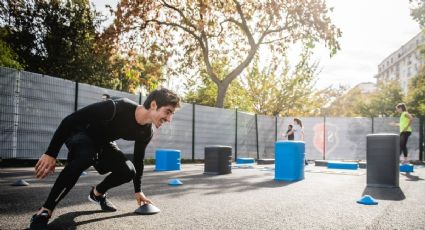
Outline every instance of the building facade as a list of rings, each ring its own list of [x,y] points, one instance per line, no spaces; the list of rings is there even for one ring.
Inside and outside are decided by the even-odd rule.
[[[378,85],[383,83],[389,81],[395,80],[399,82],[402,89],[405,95],[407,94],[410,80],[419,72],[421,66],[424,62],[419,47],[425,43],[425,35],[421,32],[414,37],[405,44],[401,46],[401,48],[394,52],[382,61],[378,66],[378,72],[375,77]]]

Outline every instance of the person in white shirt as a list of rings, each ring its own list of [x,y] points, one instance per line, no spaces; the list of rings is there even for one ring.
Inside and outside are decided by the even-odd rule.
[[[294,118],[293,132],[294,136],[294,140],[297,141],[304,141],[304,134],[302,122],[299,118]]]
[[[293,135],[294,137],[293,141],[304,141],[304,132],[302,122],[299,118],[295,118],[293,119],[294,123],[291,131],[289,131],[287,135]],[[308,162],[305,158],[305,165],[308,165]]]

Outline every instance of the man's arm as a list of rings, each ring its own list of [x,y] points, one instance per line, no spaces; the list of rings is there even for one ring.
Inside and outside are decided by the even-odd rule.
[[[144,194],[141,189],[141,179],[143,175],[145,151],[147,146],[151,139],[151,136],[148,140],[144,141],[137,141],[135,142],[134,153],[134,157],[133,161],[136,170],[136,174],[133,180],[135,195],[136,202],[137,202],[139,206],[142,203],[153,203],[152,201],[147,198]]]
[[[141,179],[143,175],[145,151],[148,143],[147,143],[143,141],[138,141],[136,140],[134,148],[134,155],[133,162],[136,170],[136,174],[133,180],[135,194],[136,193],[141,191]]]

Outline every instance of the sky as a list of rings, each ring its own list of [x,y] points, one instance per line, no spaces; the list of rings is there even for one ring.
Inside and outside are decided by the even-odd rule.
[[[337,87],[341,85],[351,88],[360,83],[367,82],[376,83],[375,75],[377,74],[378,66],[385,58],[398,49],[421,31],[418,23],[411,18],[410,13],[410,9],[409,0],[326,0],[327,6],[335,8],[330,15],[332,21],[342,32],[342,37],[338,40],[341,46],[341,50],[331,58],[329,58],[329,51],[322,46],[318,46],[315,51],[314,60],[319,62],[320,71],[316,85],[317,88],[324,88],[330,86]],[[116,5],[117,0],[92,0],[98,10],[103,11],[105,4]]]
[[[418,23],[411,18],[410,13],[409,0],[326,0],[329,7],[334,7],[334,10],[331,14],[331,19],[335,25],[341,29],[343,34],[339,41],[342,49],[332,58],[328,57],[329,52],[325,52],[323,48],[316,52],[322,69],[316,86],[322,87],[343,85],[351,87],[363,82],[370,82],[377,83],[374,77],[378,72],[378,65],[387,57],[398,49],[421,31]]]

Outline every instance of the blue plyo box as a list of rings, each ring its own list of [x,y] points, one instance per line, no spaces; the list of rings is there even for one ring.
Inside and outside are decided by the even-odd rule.
[[[254,159],[255,158],[237,158],[236,163],[239,164],[253,164],[255,162]]]
[[[329,161],[327,165],[327,168],[332,169],[342,169],[357,170],[358,168],[358,163],[352,162],[345,162]]]
[[[412,164],[404,164],[400,165],[400,172],[414,172],[414,168]]]
[[[275,143],[275,180],[280,181],[291,181],[289,182],[299,181],[304,179],[305,154],[305,143],[301,141],[279,141]]]
[[[155,166],[155,171],[167,171],[180,170],[180,165],[181,167],[180,161],[180,157],[181,153],[180,150],[170,149],[157,149],[155,153],[155,157],[156,161]]]

